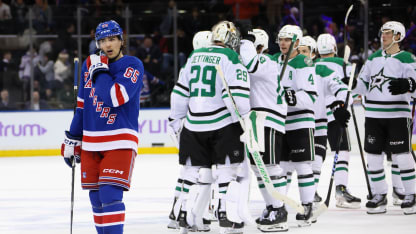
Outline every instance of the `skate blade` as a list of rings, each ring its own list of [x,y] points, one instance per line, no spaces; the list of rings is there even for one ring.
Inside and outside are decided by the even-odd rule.
[[[312,222],[310,218],[309,220],[297,220],[297,226],[300,227],[306,227],[311,226]]]
[[[284,232],[288,231],[288,226],[286,222],[285,223],[281,223],[273,225],[258,225],[257,227],[260,231],[265,232]]]
[[[203,225],[203,227],[198,227],[197,231],[200,232],[209,232],[210,230],[210,226],[208,225]]]
[[[414,206],[410,208],[403,208],[403,211],[405,215],[409,215],[416,214],[416,206]]]
[[[386,205],[381,206],[376,208],[367,208],[367,214],[381,214],[386,213],[387,209],[386,211]]]
[[[401,200],[397,198],[394,198],[393,196],[393,205],[396,206],[401,206],[402,200]]]
[[[243,229],[241,228],[237,229],[231,228],[220,227],[219,233],[222,234],[243,234]]]
[[[337,200],[336,205],[336,207],[341,208],[355,209],[359,209],[361,206],[359,202],[353,202],[349,203],[345,201]]]
[[[167,226],[168,229],[179,229],[179,225],[177,221],[171,220]]]

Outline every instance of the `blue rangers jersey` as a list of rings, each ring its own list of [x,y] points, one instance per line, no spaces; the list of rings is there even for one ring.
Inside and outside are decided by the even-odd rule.
[[[88,151],[102,151],[116,149],[134,149],[137,153],[138,145],[138,120],[140,105],[140,92],[143,86],[143,78],[144,70],[142,62],[137,57],[128,56],[124,56],[118,60],[109,64],[109,72],[102,72],[96,75],[96,80],[94,84],[88,72],[87,65],[88,60],[83,63],[77,99],[77,106],[75,114],[70,127],[70,134],[74,136],[82,136],[82,149]]]

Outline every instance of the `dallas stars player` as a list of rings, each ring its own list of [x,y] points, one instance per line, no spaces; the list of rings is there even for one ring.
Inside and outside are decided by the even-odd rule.
[[[405,38],[405,28],[400,22],[388,21],[380,28],[380,35],[383,49],[372,54],[368,59],[361,70],[354,91],[362,94],[365,98],[365,138],[364,149],[367,156],[368,170],[373,196],[366,204],[368,214],[385,213],[387,202],[386,196],[388,188],[385,178],[383,151],[392,152],[392,158],[396,158],[404,188],[405,197],[401,205],[404,214],[416,214],[415,197],[415,169],[413,160],[410,153],[411,147],[411,115],[410,100],[416,89],[416,73],[414,69],[415,58],[412,54],[400,50],[399,43]]]
[[[240,39],[239,33],[234,24],[228,21],[221,21],[212,28],[212,39],[213,45],[208,48],[203,48],[193,51],[181,72],[177,83],[174,88],[171,97],[171,113],[170,118],[174,121],[185,119],[183,128],[180,134],[179,151],[179,163],[185,167],[183,178],[185,182],[181,197],[181,206],[179,218],[180,233],[187,233],[188,227],[201,226],[202,216],[207,204],[200,204],[193,202],[192,195],[196,193],[200,196],[210,196],[210,188],[205,184],[211,184],[213,176],[219,185],[220,198],[218,212],[220,233],[235,233],[242,232],[245,219],[240,211],[241,206],[248,203],[246,199],[242,204],[238,203],[241,193],[242,187],[237,178],[241,168],[241,163],[244,158],[244,145],[240,140],[240,136],[243,132],[234,111],[232,104],[225,91],[215,66],[218,65],[222,68],[240,113],[244,116],[250,111],[249,94],[250,83],[247,70],[239,60],[239,55],[234,51],[238,49]],[[211,173],[211,165],[216,165],[215,176]],[[201,199],[201,201],[208,201],[208,199]]]
[[[282,54],[277,57],[279,69],[282,68],[285,56],[289,56],[289,62],[284,75],[281,79],[282,85],[285,89],[285,98],[288,105],[287,115],[285,123],[285,134],[283,137],[282,159],[280,164],[286,173],[296,169],[298,177],[298,183],[301,201],[305,210],[305,214],[297,214],[298,225],[302,226],[311,224],[312,206],[315,192],[313,171],[312,170],[312,162],[314,159],[314,136],[315,120],[313,108],[315,100],[317,96],[317,91],[314,79],[314,68],[310,60],[305,55],[300,55],[297,49],[299,43],[299,39],[303,36],[301,30],[298,26],[290,25],[286,25],[279,31],[277,39]],[[297,36],[297,40],[294,45],[292,54],[288,54],[289,49],[293,35]]]
[[[338,159],[334,176],[334,181],[336,188],[335,199],[336,197],[336,206],[342,208],[360,208],[361,199],[350,194],[347,188],[348,183],[349,161],[350,156],[349,152],[351,149],[348,131],[345,123],[346,119],[345,113],[340,113],[342,108],[338,108],[343,105],[345,100],[340,101],[333,98],[329,98],[325,101],[328,108],[328,141],[332,151],[334,151],[339,147]],[[331,34],[321,34],[317,40],[317,48],[321,58],[316,61],[316,65],[319,66],[323,65],[334,71],[337,77],[342,78],[346,76],[349,76],[351,68],[350,64],[344,64],[343,58],[335,57],[337,51],[337,47],[335,39]],[[337,138],[340,133],[342,136],[341,145],[338,146]]]
[[[342,104],[344,103],[347,95],[347,86],[341,82],[339,74],[325,65],[319,63],[315,65],[315,81],[317,88],[318,96],[315,102],[315,131],[314,135],[315,147],[315,159],[312,164],[315,181],[315,188],[317,188],[320,176],[322,164],[325,159],[327,146],[327,131],[328,125],[326,105],[326,100],[330,100]],[[317,46],[316,42],[311,36],[306,36],[301,38],[298,50],[302,54],[312,59],[316,58]],[[350,116],[349,112],[344,108],[336,108],[334,111],[339,125],[346,126]],[[319,203],[322,199],[316,191],[314,201],[315,203]],[[348,103],[352,103],[351,99]]]
[[[279,75],[280,71],[277,64],[268,53],[268,47],[269,37],[265,31],[260,29],[253,29],[255,51],[251,51],[247,42],[241,44],[240,51],[243,62],[248,60],[248,70],[250,74],[250,100],[251,110],[265,115],[260,123],[256,128],[258,136],[262,135],[263,141],[260,141],[261,154],[273,184],[279,193],[286,194],[286,177],[279,165],[280,159],[282,152],[282,136],[285,131],[285,119],[287,112],[287,105],[284,96],[284,90],[280,83]],[[258,229],[265,232],[279,232],[288,230],[287,219],[287,212],[283,203],[279,200],[274,199],[265,188],[260,173],[255,165],[254,160],[250,157],[252,168],[257,178],[259,188],[267,207],[256,221],[258,225]]]

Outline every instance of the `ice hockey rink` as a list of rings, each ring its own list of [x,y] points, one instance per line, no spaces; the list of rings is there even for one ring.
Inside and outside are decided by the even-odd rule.
[[[49,156],[47,157],[6,157],[0,158],[0,234],[7,234],[54,234],[69,233],[71,178],[71,169],[67,167],[60,156]],[[126,213],[125,233],[129,234],[146,233],[160,234],[165,233],[177,233],[178,231],[166,229],[173,196],[174,188],[179,169],[177,162],[177,155],[138,155],[135,166],[131,191],[125,193]],[[385,234],[414,234],[416,230],[416,215],[404,216],[400,208],[391,204],[391,194],[389,194],[389,204],[387,213],[379,215],[367,215],[364,207],[367,190],[359,155],[352,155],[350,165],[350,189],[352,193],[362,198],[361,209],[355,210],[340,209],[335,207],[333,197],[328,211],[319,218],[317,223],[309,227],[299,228],[294,224],[295,214],[289,207],[289,233],[309,233],[366,234],[370,233]],[[96,233],[92,219],[92,213],[89,202],[87,191],[81,190],[79,171],[77,167],[76,179],[73,233],[86,234]],[[251,188],[251,196],[250,207],[252,215],[256,217],[261,213],[264,205],[254,179]],[[330,153],[324,164],[319,190],[321,196],[326,197],[333,157]],[[244,233],[262,233],[254,226],[246,226]],[[298,192],[296,187],[292,186],[289,193],[298,200]],[[214,221],[211,227],[211,233],[218,233],[218,223]],[[387,182],[391,183],[390,176],[387,172]]]

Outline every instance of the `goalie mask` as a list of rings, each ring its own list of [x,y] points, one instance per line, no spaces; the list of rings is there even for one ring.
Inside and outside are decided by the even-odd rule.
[[[317,40],[317,49],[319,54],[324,55],[332,53],[337,54],[337,44],[335,39],[331,34],[325,33],[325,34],[320,34]]]
[[[196,50],[202,48],[208,47],[213,44],[212,43],[211,41],[212,39],[212,35],[211,31],[200,31],[196,33],[193,38],[193,49]]]
[[[299,42],[299,47],[301,46],[305,46],[309,47],[310,51],[310,56],[308,56],[312,59],[314,59],[315,56],[312,56],[313,53],[316,53],[317,45],[316,41],[311,37],[309,36],[305,36],[301,38]]]
[[[256,50],[258,46],[263,46],[261,53],[262,53],[268,49],[269,36],[268,35],[264,30],[260,29],[253,29],[253,31],[255,38],[254,45],[256,48]]]
[[[286,25],[282,27],[278,34],[278,35],[276,43],[279,44],[279,39],[282,38],[288,38],[292,39],[294,35],[296,35],[298,40],[304,36],[300,27],[295,25]],[[293,50],[297,49],[297,45],[296,48],[294,45]]]
[[[383,43],[383,40],[381,35],[383,32],[392,31],[393,33],[393,41],[391,45],[389,46],[390,48],[392,44],[400,42],[404,39],[406,34],[404,25],[402,23],[395,21],[387,21],[380,29],[379,36],[381,40],[381,43]],[[397,40],[396,42],[395,37],[398,33],[400,33],[400,37],[399,40]]]
[[[227,47],[235,51],[238,51],[238,48],[240,44],[240,34],[239,32],[233,23],[229,21],[222,21],[213,26],[212,31],[212,42],[221,42]]]

